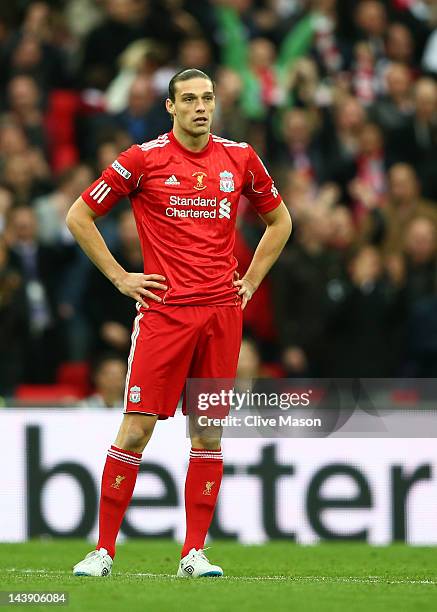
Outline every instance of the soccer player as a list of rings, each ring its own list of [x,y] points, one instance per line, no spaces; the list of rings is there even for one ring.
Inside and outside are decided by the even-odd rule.
[[[242,334],[242,311],[279,255],[291,232],[290,216],[268,172],[251,146],[212,135],[210,131],[215,105],[214,84],[206,74],[196,69],[185,69],[171,79],[166,107],[173,119],[173,130],[143,145],[134,145],[119,156],[70,208],[67,225],[85,253],[120,292],[136,300],[138,313],[134,321],[125,390],[124,416],[115,442],[108,451],[102,478],[99,519],[99,538],[96,548],[73,568],[74,575],[101,576],[111,574],[117,535],[133,492],[143,451],[152,434],[157,420],[173,417],[187,378],[234,379]],[[219,566],[211,564],[203,552],[204,542],[212,519],[223,472],[220,429],[200,428],[195,415],[189,415],[189,428],[192,445],[185,487],[186,534],[177,575],[183,577],[220,576],[224,573]],[[130,197],[141,242],[145,273],[131,273],[123,269],[112,256],[95,224],[95,219],[106,213],[124,196]],[[233,255],[237,209],[241,193],[248,198],[267,225],[247,271],[241,280],[236,273],[237,263]]]

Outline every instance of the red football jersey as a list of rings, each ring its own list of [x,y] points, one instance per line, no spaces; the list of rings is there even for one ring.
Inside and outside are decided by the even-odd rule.
[[[233,280],[237,262],[233,255],[237,209],[241,194],[245,195],[260,213],[267,213],[280,205],[281,198],[267,170],[250,145],[231,141],[214,135],[210,136],[207,146],[201,152],[193,152],[182,146],[170,132],[142,145],[134,145],[122,153],[81,196],[98,216],[107,213],[121,197],[129,196],[135,217],[142,248],[145,273],[165,275],[168,289],[163,296],[163,304],[224,305],[235,304],[237,300]]]

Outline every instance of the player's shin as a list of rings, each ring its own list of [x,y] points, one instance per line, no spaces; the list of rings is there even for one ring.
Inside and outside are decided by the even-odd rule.
[[[223,472],[223,458],[221,450],[209,450],[192,448],[185,486],[186,535],[181,555],[182,559],[193,547],[198,550],[203,548],[207,533],[213,517]]]
[[[108,452],[102,478],[99,519],[99,539],[96,549],[104,548],[113,559],[115,553],[115,543],[123,518],[132,496],[138,473],[142,454],[121,449],[112,445]]]

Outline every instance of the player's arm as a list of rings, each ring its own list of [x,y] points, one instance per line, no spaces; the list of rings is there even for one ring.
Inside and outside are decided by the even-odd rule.
[[[96,218],[106,214],[121,198],[126,197],[140,188],[145,170],[143,151],[136,144],[121,153],[111,166],[105,169],[100,177],[82,193],[71,208],[67,216],[67,226],[83,250],[100,271],[115,285],[120,292],[138,301],[143,307],[149,308],[143,298],[149,298],[160,302],[161,298],[150,291],[150,289],[160,289],[165,291],[167,287],[159,281],[166,281],[162,275],[154,274],[129,273],[117,262],[110,252],[95,223]]]
[[[266,224],[266,229],[256,249],[251,262],[243,278],[234,282],[235,286],[239,287],[239,294],[242,298],[242,308],[244,309],[247,303],[259,286],[264,278],[278,258],[291,233],[292,227],[292,221],[288,210],[282,199],[280,203],[276,208],[269,212],[259,214]]]
[[[111,281],[120,292],[140,302],[142,306],[149,308],[143,298],[153,299],[160,302],[161,298],[150,291],[151,288],[166,290],[166,286],[161,282],[166,280],[162,275],[152,274],[132,273],[128,272],[118,263],[109,250],[100,232],[95,224],[95,220],[98,216],[80,196],[69,210],[66,221],[69,229],[82,249],[99,270]]]
[[[266,229],[258,245],[246,274],[234,283],[239,289],[239,293],[242,297],[242,308],[244,309],[247,303],[279,256],[291,233],[292,225],[290,215],[268,171],[254,150],[249,145],[245,170],[244,183],[242,192],[250,201],[266,224]]]

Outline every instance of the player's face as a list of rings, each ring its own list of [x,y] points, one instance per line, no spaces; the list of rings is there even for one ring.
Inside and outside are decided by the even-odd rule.
[[[204,78],[195,78],[185,81],[176,82],[175,101],[167,100],[167,108],[174,118],[174,122],[186,132],[193,136],[200,136],[209,133],[215,108],[215,98],[211,81]]]

